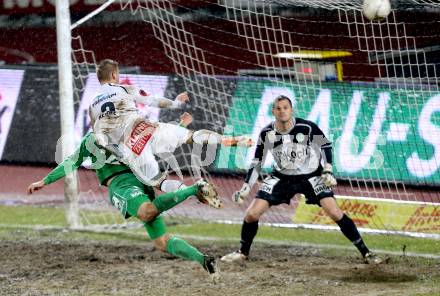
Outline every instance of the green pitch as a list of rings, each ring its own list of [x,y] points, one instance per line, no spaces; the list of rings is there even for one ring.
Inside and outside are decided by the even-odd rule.
[[[0,226],[0,238],[10,238],[19,232],[38,236],[46,232],[32,232],[25,229],[36,225],[49,228],[62,229],[68,227],[64,220],[64,208],[20,206],[0,206],[1,219]],[[255,243],[292,244],[298,245],[305,244],[310,244],[314,246],[333,249],[345,248],[349,249],[352,247],[338,231],[326,231],[284,228],[261,226]],[[174,218],[173,220],[168,220],[168,232],[196,240],[216,241],[216,243],[229,245],[233,248],[238,248],[241,226],[215,223],[208,223],[196,220]],[[362,234],[370,248],[403,255],[404,251],[408,253],[430,254],[436,256],[440,256],[440,240],[392,235]],[[94,240],[119,239],[126,239],[140,241],[147,239],[143,229],[138,228],[120,230],[116,233],[93,233],[85,231],[78,231],[60,232],[56,235],[67,236],[73,238],[89,238]]]

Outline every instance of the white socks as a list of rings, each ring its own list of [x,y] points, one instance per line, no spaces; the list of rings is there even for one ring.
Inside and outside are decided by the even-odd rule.
[[[170,180],[166,179],[161,183],[160,190],[166,193],[171,192],[181,189],[188,187],[180,181],[178,180]]]
[[[192,138],[194,143],[203,145],[204,144],[221,144],[222,142],[223,136],[215,132],[208,130],[197,130],[199,131],[194,131]]]

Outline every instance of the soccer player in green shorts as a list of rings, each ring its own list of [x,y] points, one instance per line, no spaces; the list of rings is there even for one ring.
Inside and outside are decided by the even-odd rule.
[[[96,173],[100,184],[108,187],[110,202],[117,208],[125,218],[136,217],[141,220],[156,248],[160,250],[181,258],[198,262],[215,280],[218,276],[215,258],[202,253],[183,239],[167,234],[164,221],[160,214],[182,202],[191,196],[195,195],[203,203],[209,204],[208,199],[218,199],[217,193],[212,185],[202,179],[193,185],[173,192],[169,192],[155,197],[153,188],[142,184],[133,174],[128,167],[118,162],[115,156],[96,145],[95,136],[92,131],[84,136],[78,149],[55,168],[43,179],[29,185],[28,192],[30,194],[64,177],[78,168],[89,157],[92,161],[92,168]]]

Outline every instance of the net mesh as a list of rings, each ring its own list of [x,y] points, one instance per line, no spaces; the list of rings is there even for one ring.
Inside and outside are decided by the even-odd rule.
[[[193,5],[180,1],[124,1],[110,12],[115,23],[115,14],[120,13],[124,22],[132,21],[136,39],[121,28],[122,33],[116,33],[113,43],[122,48],[131,42],[136,48],[145,46],[138,55],[144,73],[157,63],[164,62],[155,69],[171,69],[172,75],[145,75],[123,74],[120,79],[136,84],[146,84],[170,98],[185,90],[190,94],[191,104],[188,111],[194,115],[194,123],[189,127],[195,130],[203,128],[227,134],[251,134],[256,141],[259,131],[273,119],[270,113],[270,103],[279,93],[293,98],[296,116],[315,121],[333,142],[336,174],[340,184],[335,190],[341,206],[363,228],[389,232],[438,233],[439,226],[435,219],[440,197],[435,189],[440,183],[440,144],[437,139],[440,134],[438,64],[435,54],[438,50],[434,40],[439,37],[438,20],[439,4],[433,1],[406,1],[392,2],[393,10],[385,21],[371,22],[362,16],[362,1],[265,1],[225,0],[221,1],[199,1]],[[204,176],[217,185],[226,208],[220,211],[206,208],[192,199],[167,212],[167,216],[240,222],[249,200],[242,207],[231,203],[230,195],[241,186],[243,175],[253,156],[254,148],[219,148],[215,162],[195,171],[190,147],[184,146],[176,152],[187,184]],[[318,207],[308,206],[297,195],[288,206],[273,207],[263,218],[261,222],[295,225],[334,225]],[[86,105],[90,92],[87,88],[94,75],[95,54],[79,36],[72,39],[77,106]],[[80,194],[80,203],[84,210],[82,216],[86,224],[95,224],[95,207],[101,213],[103,204],[110,209],[105,190]],[[177,120],[175,112],[155,110],[157,120],[168,121]],[[122,223],[114,211],[111,217],[96,218],[96,224]],[[79,27],[78,32],[93,45],[90,35]],[[273,159],[268,158],[263,175],[269,172]],[[99,34],[99,27],[94,26],[95,34]],[[110,17],[102,16],[102,23]],[[88,129],[85,123],[80,131]]]

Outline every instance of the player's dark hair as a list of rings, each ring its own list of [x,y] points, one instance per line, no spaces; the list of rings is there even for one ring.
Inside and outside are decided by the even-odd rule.
[[[97,77],[100,82],[105,81],[111,80],[111,75],[114,70],[118,69],[118,62],[115,61],[110,59],[105,59],[101,61],[100,61],[97,68]]]
[[[293,108],[292,102],[289,97],[282,95],[280,95],[276,97],[273,103],[273,107],[271,108],[274,108],[276,104],[277,103],[281,101],[286,100],[289,102],[291,108]]]

